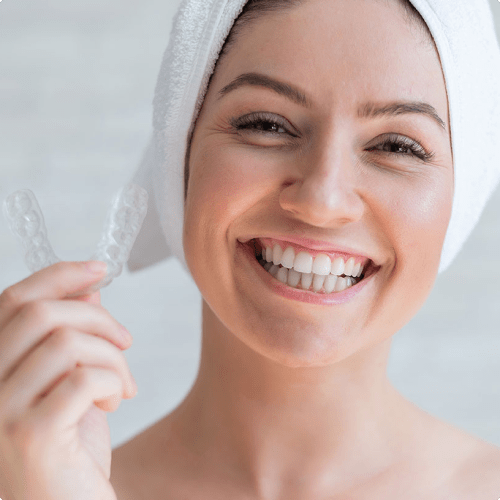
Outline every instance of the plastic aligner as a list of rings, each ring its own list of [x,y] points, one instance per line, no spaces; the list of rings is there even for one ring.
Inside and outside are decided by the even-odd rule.
[[[21,243],[25,251],[25,261],[27,266],[32,273],[36,272],[43,268],[60,261],[55,254],[48,240],[44,219],[39,205],[33,192],[28,189],[17,191],[8,196],[4,202],[3,208],[3,212],[11,230]]]
[[[114,197],[109,208],[101,237],[98,243],[96,252],[92,255],[91,260],[99,260],[107,263],[108,269],[106,276],[99,282],[92,287],[96,290],[107,285],[122,272],[124,264],[128,261],[131,250],[139,232],[147,212],[148,196],[147,191],[134,184],[128,184],[119,192]]]
[[[148,196],[147,191],[135,184],[127,184],[115,196],[112,201],[106,217],[103,230],[95,252],[89,260],[102,260],[108,264],[108,271],[104,278],[92,286],[91,291],[96,291],[110,284],[112,280],[121,274],[124,265],[128,259],[147,212]],[[11,230],[22,245],[25,251],[25,262],[29,270],[33,273],[60,261],[54,252],[49,242],[42,212],[34,194],[31,190],[25,189],[14,192],[5,199],[3,206],[3,213]]]

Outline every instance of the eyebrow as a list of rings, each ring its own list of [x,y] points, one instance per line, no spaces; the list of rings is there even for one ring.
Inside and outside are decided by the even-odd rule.
[[[242,74],[236,78],[218,92],[218,99],[243,86],[254,86],[267,88],[301,106],[308,108],[313,107],[311,102],[304,93],[294,86],[262,74],[252,72]],[[439,116],[436,109],[431,105],[425,102],[419,101],[394,101],[382,105],[372,102],[368,102],[362,105],[358,110],[358,118],[375,118],[381,116],[393,116],[412,113],[422,114],[426,115],[436,122],[442,129],[446,131],[446,124]]]

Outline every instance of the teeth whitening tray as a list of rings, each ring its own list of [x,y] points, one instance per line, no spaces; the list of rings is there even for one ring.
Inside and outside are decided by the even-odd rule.
[[[131,183],[123,187],[114,197],[109,208],[102,233],[95,252],[89,260],[99,260],[107,263],[108,267],[106,276],[90,288],[92,293],[110,284],[112,280],[120,275],[129,257],[133,245],[139,232],[147,212],[148,194],[143,188]],[[42,212],[34,194],[31,190],[25,189],[14,192],[6,198],[3,204],[3,212],[10,228],[25,250],[25,262],[29,270],[33,273],[60,261],[54,252],[49,242]]]

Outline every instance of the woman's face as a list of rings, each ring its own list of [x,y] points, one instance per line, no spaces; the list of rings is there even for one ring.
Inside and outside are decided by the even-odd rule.
[[[240,36],[214,75],[196,126],[191,148],[184,226],[184,248],[188,266],[219,327],[224,328],[254,350],[287,366],[318,366],[330,364],[389,338],[411,319],[427,298],[436,278],[442,246],[450,218],[453,194],[453,171],[446,89],[437,51],[405,19],[396,3],[343,0],[309,0],[299,7],[262,17]],[[264,238],[285,242],[294,236],[321,241],[325,249],[339,249],[353,255],[369,258],[376,272],[352,288],[360,291],[341,303],[307,301],[315,292],[298,292],[292,298],[274,288],[279,283],[256,262],[252,242]],[[275,83],[273,88],[257,83],[263,79],[221,91],[242,74],[256,73],[298,89],[307,99],[284,95],[284,87]],[[409,105],[395,113],[378,113],[368,116],[362,113],[402,101],[426,103],[436,109],[437,120]],[[405,140],[406,146],[385,144],[389,141]],[[264,118],[265,123],[253,124],[247,119]]]

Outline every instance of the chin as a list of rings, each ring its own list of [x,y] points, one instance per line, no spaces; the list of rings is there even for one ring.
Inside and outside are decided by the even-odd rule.
[[[364,347],[353,339],[360,339],[360,335],[343,326],[328,329],[316,327],[309,322],[304,321],[305,325],[295,317],[287,321],[279,321],[280,326],[275,328],[267,321],[265,330],[257,326],[250,332],[246,329],[236,336],[251,349],[263,356],[281,365],[292,368],[320,367],[335,364],[347,358]]]

